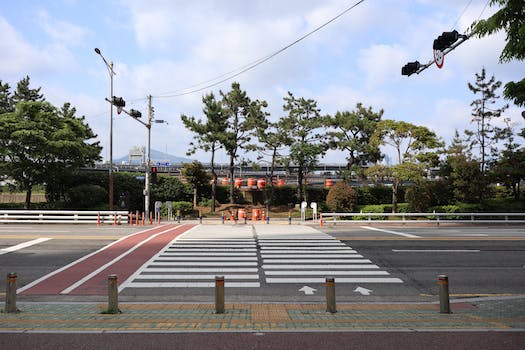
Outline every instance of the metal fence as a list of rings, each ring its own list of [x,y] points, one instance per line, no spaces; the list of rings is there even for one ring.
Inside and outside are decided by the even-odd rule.
[[[57,210],[0,210],[0,223],[44,223],[67,224],[124,224],[129,222],[128,211],[79,211]]]
[[[393,223],[435,223],[439,225],[441,223],[525,223],[525,213],[363,213],[321,213],[320,219],[322,224],[333,223],[331,224],[342,223],[366,223],[370,222]]]

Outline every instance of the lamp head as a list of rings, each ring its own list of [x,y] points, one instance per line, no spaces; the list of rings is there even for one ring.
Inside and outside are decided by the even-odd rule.
[[[98,54],[100,55],[101,53],[101,51],[97,48],[95,48],[94,51]]]

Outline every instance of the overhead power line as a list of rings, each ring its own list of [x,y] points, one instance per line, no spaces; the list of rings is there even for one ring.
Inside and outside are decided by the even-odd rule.
[[[360,0],[355,3],[321,25],[310,31],[289,44],[270,54],[261,58],[236,69],[218,76],[214,78],[171,93],[160,94],[152,97],[161,98],[169,98],[182,96],[206,90],[215,86],[219,85],[240,75],[251,70],[264,63],[302,41],[317,32],[346,14],[365,1],[366,0]],[[197,87],[205,84],[205,86]]]

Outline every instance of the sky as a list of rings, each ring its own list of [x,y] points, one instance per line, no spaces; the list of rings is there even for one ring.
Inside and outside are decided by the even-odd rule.
[[[432,42],[442,32],[455,29],[464,34],[474,20],[490,16],[497,9],[486,5],[488,0],[365,0],[353,9],[315,33],[257,67],[221,84],[193,93],[169,97],[192,90],[195,86],[237,69],[275,52],[308,33],[355,4],[358,0],[224,0],[220,1],[138,0],[3,0],[0,10],[0,80],[13,86],[28,74],[33,88],[41,87],[45,98],[56,106],[70,102],[98,136],[105,160],[109,159],[109,105],[104,99],[109,96],[110,82],[108,70],[93,48],[99,48],[106,59],[114,63],[114,95],[124,97],[127,107],[147,113],[147,96],[151,94],[156,118],[169,124],[153,124],[151,148],[184,157],[194,136],[184,128],[180,119],[181,114],[202,117],[202,98],[204,94],[230,91],[232,81],[237,81],[251,99],[267,100],[270,119],[276,120],[283,116],[283,99],[290,90],[295,96],[316,100],[322,114],[334,114],[338,111],[352,111],[359,102],[375,111],[384,110],[383,119],[401,120],[428,127],[449,144],[456,130],[472,129],[470,103],[477,97],[466,87],[484,67],[489,75],[505,83],[525,76],[524,62],[499,63],[499,56],[505,43],[504,32],[484,38],[471,38],[445,57],[443,69],[433,66],[418,75],[401,76],[401,67],[410,61],[430,62],[433,58]],[[146,146],[147,129],[129,116],[113,114],[113,159],[125,156],[133,146]],[[504,114],[519,128],[524,127],[521,109],[511,104]],[[340,151],[329,151],[320,161],[326,163],[344,163],[346,155]],[[208,163],[211,157],[202,151],[190,157]],[[226,163],[228,158],[224,153],[219,153],[218,162]],[[255,154],[245,154],[244,158],[255,160]],[[496,107],[506,104],[502,98]]]

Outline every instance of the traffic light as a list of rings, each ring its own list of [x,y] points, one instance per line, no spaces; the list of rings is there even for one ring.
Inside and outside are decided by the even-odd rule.
[[[438,36],[438,38],[434,40],[433,45],[433,49],[442,51],[448,48],[452,45],[460,38],[460,34],[455,30],[451,32],[443,32],[442,35]]]
[[[418,61],[414,61],[416,62],[411,62],[407,63],[403,68],[402,66],[402,72],[401,70],[402,75],[406,75],[409,76],[417,72],[421,66],[420,62]]]
[[[122,97],[118,97],[114,96],[112,98],[112,104],[116,106],[117,107],[125,107],[126,104],[124,99]]]
[[[156,166],[152,166],[151,169],[152,179],[152,183],[155,184],[157,183],[157,168]]]
[[[134,118],[140,119],[141,117],[141,112],[133,109],[132,108],[129,112],[129,115]]]

